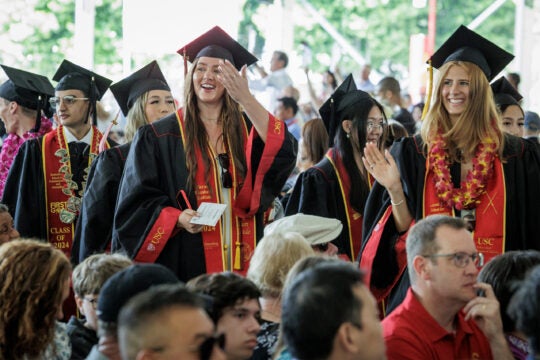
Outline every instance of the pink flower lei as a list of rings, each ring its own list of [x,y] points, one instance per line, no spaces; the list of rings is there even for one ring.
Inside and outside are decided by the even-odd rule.
[[[9,171],[9,170],[20,147],[26,140],[39,137],[49,132],[52,128],[51,122],[46,118],[42,117],[39,132],[25,132],[21,138],[15,134],[8,134],[3,143],[0,153],[0,199],[2,196]]]
[[[476,149],[474,158],[472,160],[473,168],[467,172],[466,180],[461,182],[461,187],[456,189],[451,180],[450,169],[450,159],[445,147],[445,143],[442,134],[438,134],[433,143],[428,155],[429,169],[433,172],[436,191],[438,197],[441,205],[459,210],[475,208],[480,202],[479,198],[486,192],[487,183],[493,173],[493,165],[496,154],[496,150],[494,142],[490,139],[488,139],[478,145]]]

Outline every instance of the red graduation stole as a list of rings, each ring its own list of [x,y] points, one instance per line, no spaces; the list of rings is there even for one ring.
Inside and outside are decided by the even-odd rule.
[[[225,228],[223,223],[224,219],[220,219],[215,227],[205,226],[201,234],[205,256],[206,272],[211,273],[233,270],[238,273],[245,275],[256,245],[256,224],[254,216],[242,216],[237,207],[241,185],[250,179],[242,179],[238,173],[231,155],[230,170],[233,180],[233,186],[231,190],[231,199],[232,215],[228,228],[231,229],[231,234],[222,234]],[[222,189],[221,186],[220,171],[216,161],[212,161],[208,176],[203,165],[202,150],[196,146],[195,151],[198,165],[195,180],[195,193],[197,200],[197,207],[203,202],[220,203]],[[183,112],[179,111],[177,116],[179,123],[180,131],[184,147],[186,143],[184,131],[184,123]],[[224,237],[230,236],[232,248],[228,260],[225,247],[226,243]],[[211,159],[215,159],[217,155],[211,148],[206,148],[207,156]],[[244,123],[242,129],[245,142],[248,142],[248,130]],[[248,148],[246,154],[250,153]]]
[[[363,215],[353,209],[349,201],[348,202],[351,186],[350,179],[338,152],[337,152],[332,148],[328,150],[325,156],[329,161],[334,169],[339,186],[343,201],[348,229],[349,244],[352,257],[351,261],[354,261],[356,256],[358,255],[361,248]],[[374,179],[369,175],[369,186],[371,190]],[[336,161],[333,159],[335,154]]]
[[[69,149],[66,142],[61,124],[57,129],[44,135],[42,145],[42,157],[45,194],[47,240],[57,248],[63,251],[70,258],[76,217],[79,213],[81,201],[79,193],[82,189],[76,189],[76,184],[72,179]],[[87,168],[89,170],[91,164],[97,154],[102,135],[97,128],[93,126],[93,133]]]
[[[506,210],[506,191],[503,167],[499,158],[495,158],[493,175],[488,181],[485,193],[480,196],[480,202],[476,208],[476,222],[473,234],[474,239],[477,250],[484,254],[484,263],[496,256],[504,253],[505,245],[505,233],[506,229],[505,222],[506,218],[505,214]],[[440,204],[435,188],[433,178],[433,173],[428,169],[424,183],[424,194],[423,217],[434,214],[443,214],[455,217],[454,210]],[[430,168],[426,160],[426,169]]]

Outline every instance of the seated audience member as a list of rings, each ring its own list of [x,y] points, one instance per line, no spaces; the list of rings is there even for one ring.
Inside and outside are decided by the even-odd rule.
[[[171,359],[192,360],[212,360],[225,359],[225,355],[222,349],[226,340],[224,334],[215,334],[215,326],[205,311],[203,298],[186,289],[183,285],[175,284],[168,284],[151,288],[133,297],[122,309],[119,316],[118,325],[119,342],[123,360]]]
[[[230,272],[203,274],[189,281],[188,288],[196,292],[211,296],[213,300],[210,316],[216,325],[217,332],[225,335],[226,341],[224,350],[228,360],[235,360],[250,359],[257,344],[257,335],[261,328],[260,324],[261,308],[259,303],[260,291],[253,282],[237,274]]]
[[[21,239],[8,242],[0,246],[0,359],[47,359],[66,360],[71,358],[71,348],[64,324],[56,321],[63,318],[62,304],[69,294],[70,283],[71,265],[68,259],[64,253],[54,248],[50,243],[34,240]]]
[[[290,133],[299,141],[301,134],[301,124],[296,117],[298,110],[298,105],[295,99],[291,97],[282,97],[277,100],[277,104],[275,110],[274,108],[274,113],[277,118],[285,122],[287,126]]]
[[[396,120],[404,126],[409,134],[414,134],[416,129],[415,128],[416,124],[411,114],[407,109],[402,106],[402,101],[400,84],[398,80],[392,77],[386,77],[379,81],[376,87],[376,94],[377,98],[389,111],[387,114],[389,118]]]
[[[299,274],[319,264],[335,262],[342,261],[335,257],[315,255],[313,256],[309,256],[297,261],[295,265],[290,269],[286,277],[284,285],[283,292],[287,291],[286,290]],[[275,355],[272,359],[281,360],[292,360],[289,350],[284,346],[283,337],[283,333],[284,332],[280,331],[277,343],[275,346]]]
[[[301,273],[286,287],[283,299],[282,320],[282,329],[284,342],[293,357],[300,360],[313,359],[385,359],[385,346],[382,336],[382,331],[375,300],[363,282],[363,274],[349,262],[338,262],[318,265]]]
[[[401,138],[409,136],[409,135],[405,127],[400,123],[392,119],[388,120],[388,126],[387,137],[385,141],[385,147],[386,149],[390,149],[393,143],[397,140]]]
[[[507,308],[511,298],[517,289],[516,287],[517,283],[523,280],[531,269],[540,264],[540,252],[535,250],[528,250],[526,251],[510,251],[503,254],[499,255],[491,260],[483,267],[478,276],[478,281],[490,284],[492,287],[495,295],[500,304],[500,313],[503,325],[503,330],[511,350],[516,360],[526,360],[528,353],[528,345],[525,336],[515,328],[515,324],[507,314]]]
[[[135,264],[116,273],[105,282],[99,294],[97,307],[98,325],[98,332],[99,342],[92,349],[86,360],[115,360],[120,359],[120,352],[117,335],[118,320],[118,316],[122,307],[134,296],[154,286],[165,284],[176,284],[181,283],[172,271],[160,264]]]
[[[81,320],[74,316],[71,317],[67,326],[67,331],[71,341],[72,347],[72,360],[79,359],[85,359],[90,352],[93,346],[98,343],[97,330],[97,318],[96,309],[100,291],[105,281],[117,272],[132,265],[132,261],[128,257],[118,254],[95,254],[87,258],[81,263],[74,268],[72,275],[73,288],[75,295],[75,299],[79,312],[85,318]]]
[[[18,239],[20,236],[19,232],[14,228],[14,222],[12,217],[7,206],[1,203],[0,204],[0,245],[7,242],[11,240]]]
[[[431,215],[417,222],[408,233],[406,248],[408,268],[411,285],[403,302],[382,322],[387,349],[388,359],[491,359],[495,356],[499,359],[513,359],[512,355],[504,337],[499,310],[499,304],[490,285],[477,282],[478,266],[482,266],[483,256],[477,252],[473,238],[464,220],[443,215]],[[484,292],[486,296],[477,296],[479,290]]]
[[[416,104],[415,104],[412,109],[411,114],[415,122],[415,134],[418,134],[420,133],[422,125],[422,115],[424,111],[425,103],[421,102]],[[414,135],[414,134],[410,134],[410,135]]]
[[[279,325],[281,317],[281,299],[284,282],[288,272],[297,261],[303,258],[315,254],[311,246],[301,234],[285,230],[273,232],[263,237],[256,247],[246,276],[260,289],[262,295],[259,300],[261,304],[261,329],[257,337],[257,345],[251,359],[271,359],[274,352],[274,346],[277,342]],[[275,221],[282,222],[283,218]]]
[[[265,237],[277,233],[284,233],[295,232],[300,234],[311,246],[316,253],[323,254],[330,256],[336,255],[338,251],[337,246],[331,243],[342,231],[343,226],[340,220],[313,215],[299,213],[292,215],[286,216],[266,226],[264,230]]]
[[[540,143],[540,116],[535,112],[530,111],[525,111],[524,122],[523,138],[531,140],[537,143]]]
[[[540,358],[540,266],[536,266],[521,284],[519,288],[514,295],[511,300],[508,307],[508,313],[511,319],[515,322],[516,328],[524,334],[528,339],[530,349],[530,353],[528,359],[532,360]]]
[[[284,208],[285,208],[299,174],[318,163],[323,158],[327,151],[329,142],[327,130],[322,119],[318,118],[314,118],[303,124],[301,135],[298,145],[298,150],[295,170],[290,175],[282,189],[282,196],[281,201]]]

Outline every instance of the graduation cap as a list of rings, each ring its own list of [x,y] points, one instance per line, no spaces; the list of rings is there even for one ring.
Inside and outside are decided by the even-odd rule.
[[[494,95],[495,101],[497,106],[510,105],[516,105],[520,106],[518,101],[521,101],[523,97],[511,84],[505,77],[501,77],[490,85]]]
[[[422,115],[423,120],[430,107],[432,94],[432,67],[439,68],[446,63],[450,61],[461,61],[473,63],[478,66],[490,81],[508,65],[513,60],[514,55],[506,51],[463,25],[462,24],[428,60],[430,76],[429,86],[426,103]]]
[[[352,74],[350,74],[318,110],[324,123],[329,135],[329,146],[332,147],[334,143],[334,138],[337,132],[337,130],[348,111],[360,102],[371,99],[370,95],[364,91],[358,90],[354,81]]]
[[[49,116],[50,110],[48,106],[48,99],[54,95],[54,89],[50,81],[47,77],[4,65],[0,65],[5,72],[9,79],[0,86],[0,97],[10,101],[15,101],[20,105],[30,109],[37,110],[36,125],[32,131],[38,132],[41,124],[41,109]]]
[[[177,53],[184,57],[185,72],[187,72],[187,61],[191,62],[200,57],[211,57],[229,60],[239,71],[244,64],[248,66],[259,60],[240,44],[231,37],[217,25],[211,29],[177,51]]]
[[[110,89],[117,101],[124,115],[126,116],[133,105],[136,99],[145,93],[151,90],[164,90],[171,91],[160,68],[156,60],[153,61],[122,80],[112,85]]]
[[[438,68],[450,61],[462,61],[474,63],[481,69],[489,80],[493,79],[500,72],[513,60],[514,56],[490,41],[464,26],[462,24],[430,58],[432,67]]]
[[[83,92],[90,98],[90,102],[93,109],[93,121],[95,126],[97,123],[96,101],[100,100],[112,82],[112,80],[106,78],[82,67],[64,59],[54,75],[53,80],[58,81],[55,90],[57,91],[77,89]]]

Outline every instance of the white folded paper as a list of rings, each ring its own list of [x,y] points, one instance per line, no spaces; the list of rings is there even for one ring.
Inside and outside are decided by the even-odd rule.
[[[214,203],[202,202],[197,210],[197,211],[201,216],[197,217],[193,217],[189,223],[211,226],[215,226],[223,213],[227,207],[227,204]]]

